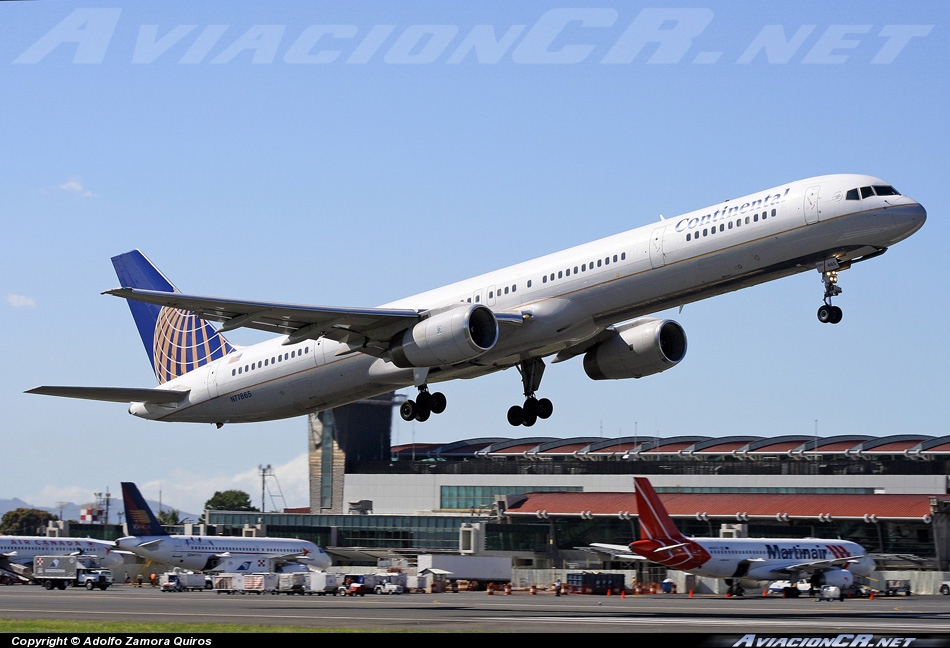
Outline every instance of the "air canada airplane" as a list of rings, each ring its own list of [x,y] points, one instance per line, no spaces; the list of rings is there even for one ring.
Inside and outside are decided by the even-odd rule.
[[[875,562],[860,545],[850,541],[809,538],[780,539],[773,538],[692,538],[684,536],[677,528],[648,479],[636,476],[635,487],[640,539],[628,545],[594,544],[594,548],[610,551],[619,557],[631,552],[636,556],[679,570],[702,576],[726,580],[730,595],[742,595],[745,587],[752,583],[781,580],[796,581],[808,574],[811,587],[816,589],[823,585],[837,586],[843,590],[854,582],[854,576],[868,576],[875,568]]]
[[[877,177],[841,174],[809,178],[770,188],[373,308],[345,308],[227,299],[181,293],[139,250],[112,258],[121,286],[105,293],[127,299],[159,384],[156,388],[40,386],[29,393],[131,403],[130,414],[150,420],[223,424],[279,419],[311,413],[409,387],[419,390],[399,408],[402,419],[423,421],[446,410],[446,397],[428,386],[458,378],[472,378],[513,367],[520,373],[524,402],[508,409],[509,424],[530,426],[554,412],[550,399],[536,397],[547,360],[556,363],[583,355],[584,372],[593,380],[639,378],[670,369],[684,358],[688,343],[683,327],[673,320],[647,316],[664,310],[816,268],[825,287],[817,319],[834,324],[842,320],[842,310],[831,301],[840,294],[839,273],[858,262],[873,258],[920,229],[926,220],[926,209]],[[277,333],[273,340],[236,348],[221,335],[241,326]]]
[[[170,535],[161,526],[134,483],[124,482],[122,486],[127,524],[130,535],[116,540],[116,546],[145,559],[179,568],[202,571],[251,572],[265,571],[271,568],[277,572],[319,571],[331,566],[331,559],[322,548],[309,541],[287,538],[254,538],[223,536],[196,536]]]
[[[31,572],[34,556],[61,556],[72,555],[88,557],[93,556],[99,559],[99,565],[103,568],[113,568],[123,564],[123,552],[115,550],[115,543],[88,538],[62,538],[39,536],[5,536],[0,536],[0,569],[25,577]]]

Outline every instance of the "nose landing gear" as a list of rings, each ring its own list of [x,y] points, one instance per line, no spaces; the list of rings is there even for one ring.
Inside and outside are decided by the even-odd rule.
[[[820,273],[825,288],[824,297],[824,304],[817,310],[817,316],[820,322],[825,323],[838,324],[841,320],[843,315],[841,307],[831,305],[831,298],[840,295],[842,291],[841,287],[837,285],[839,265],[835,258],[831,258],[817,264],[817,268]]]

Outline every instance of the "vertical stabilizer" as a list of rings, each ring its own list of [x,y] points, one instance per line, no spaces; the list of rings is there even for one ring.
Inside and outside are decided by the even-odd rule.
[[[168,534],[162,527],[134,483],[122,482],[121,484],[125,509],[126,521],[130,536],[167,536]]]
[[[688,539],[678,530],[648,479],[640,477],[634,477],[637,505],[641,539],[667,539],[684,542]]]
[[[190,312],[131,300],[127,301],[157,379],[162,384],[230,353],[234,349],[211,325]],[[111,258],[121,287],[145,289],[166,292],[179,292],[175,287],[154,264],[137,249]]]
[[[641,539],[630,544],[631,551],[650,560],[675,569],[694,569],[706,563],[711,557],[708,551],[699,543],[686,537],[678,529],[647,478],[634,478]]]

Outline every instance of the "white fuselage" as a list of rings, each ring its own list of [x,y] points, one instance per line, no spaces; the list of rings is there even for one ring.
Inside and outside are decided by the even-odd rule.
[[[110,568],[121,564],[123,560],[121,554],[111,552],[115,548],[113,543],[101,540],[70,538],[55,538],[39,536],[0,536],[0,556],[4,556],[9,562],[24,565],[32,565],[34,557],[38,556],[79,554],[98,557],[100,566],[104,568]]]
[[[332,562],[322,548],[308,541],[285,538],[249,538],[222,536],[129,536],[116,540],[116,546],[146,559],[175,567],[192,570],[210,570],[219,562],[225,560],[233,566],[229,571],[263,571],[268,560],[286,558],[290,563],[290,556],[299,556],[301,565],[317,570],[326,569]]]
[[[723,579],[734,578],[761,581],[789,579],[790,571],[794,575],[796,565],[800,566],[797,571],[809,573],[822,569],[811,566],[828,560],[828,568],[832,568],[832,563],[838,560],[838,568],[846,569],[854,575],[866,576],[874,570],[875,564],[860,545],[849,541],[831,540],[802,540],[737,538],[733,539],[693,539],[709,553],[709,559],[701,565],[690,569],[691,574]],[[854,560],[842,564],[841,560],[853,556]]]
[[[846,200],[847,191],[867,185],[886,185],[881,179],[860,175],[829,175],[798,181],[728,201],[393,302],[385,307],[430,310],[468,302],[486,305],[496,313],[519,314],[523,325],[502,325],[497,345],[471,362],[429,373],[428,382],[474,377],[507,368],[527,358],[545,357],[585,341],[617,323],[815,268],[815,264],[833,256],[842,264],[883,250],[921,228],[927,214],[918,203],[904,196],[873,196],[860,200]],[[282,337],[234,351],[228,356],[168,382],[161,388],[190,390],[186,401],[170,405],[132,403],[130,413],[148,419],[213,423],[258,421],[296,416],[368,398],[415,384],[413,369],[400,369],[387,360],[362,353],[349,353],[346,345],[324,338],[286,346]]]

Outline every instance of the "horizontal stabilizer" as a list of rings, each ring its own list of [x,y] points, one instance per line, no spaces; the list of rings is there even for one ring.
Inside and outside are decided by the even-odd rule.
[[[187,396],[190,390],[179,390],[136,388],[65,386],[41,386],[26,391],[25,393],[53,396],[115,402],[140,402],[157,404],[182,402]]]

